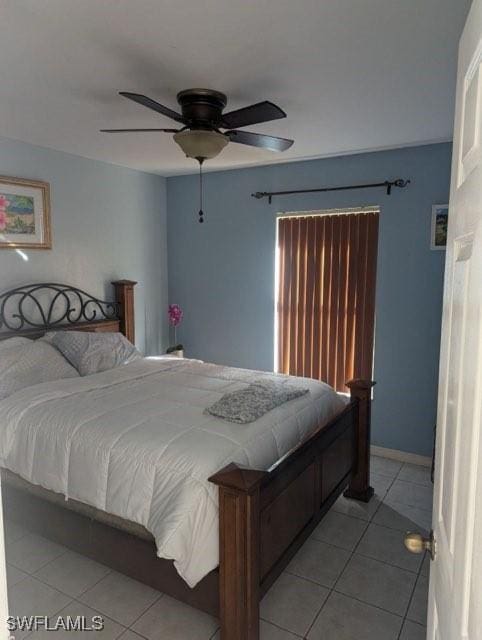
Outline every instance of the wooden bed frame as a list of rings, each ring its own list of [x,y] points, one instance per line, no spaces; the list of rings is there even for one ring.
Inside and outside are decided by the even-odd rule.
[[[113,526],[4,483],[3,500],[7,517],[68,547],[206,612],[219,617],[221,622],[221,640],[259,640],[259,604],[260,600],[341,493],[350,498],[368,502],[374,493],[369,481],[370,412],[372,381],[354,380],[347,383],[351,393],[351,401],[330,423],[319,428],[302,444],[289,452],[266,471],[230,464],[208,479],[219,487],[219,507],[220,561],[218,569],[207,575],[193,590],[177,574],[172,562],[156,557],[154,541],[139,537]],[[114,281],[115,303],[110,303],[99,300],[75,288],[64,285],[41,284],[18,288],[0,296],[0,338],[42,335],[47,330],[56,328],[95,331],[120,331],[134,343],[134,282],[127,280]],[[41,312],[33,299],[48,290],[54,292],[49,310]],[[26,318],[24,309],[30,301],[40,319],[33,323]],[[15,322],[6,322],[6,310],[9,305],[17,309]],[[64,310],[55,316],[55,306],[61,303]]]

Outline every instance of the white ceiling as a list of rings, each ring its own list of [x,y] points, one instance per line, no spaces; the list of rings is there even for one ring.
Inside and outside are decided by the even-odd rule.
[[[119,90],[143,93],[177,110],[175,95],[180,90],[198,86],[221,90],[229,96],[228,111],[265,99],[278,103],[288,114],[287,119],[246,128],[296,140],[292,148],[281,155],[232,143],[205,168],[220,169],[451,139],[452,129],[457,43],[471,0],[0,0],[2,35],[0,39],[0,135],[162,175],[196,172],[195,162],[185,158],[169,134],[100,134],[100,128],[177,126],[173,122],[117,95]]]

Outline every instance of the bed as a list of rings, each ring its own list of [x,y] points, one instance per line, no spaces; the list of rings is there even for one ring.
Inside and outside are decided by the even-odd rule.
[[[309,387],[309,393],[273,410],[250,425],[228,423],[207,415],[204,409],[226,392],[244,386],[253,372],[176,358],[151,358],[93,375],[32,386],[3,400],[0,445],[4,507],[7,516],[29,528],[220,618],[222,640],[256,640],[259,636],[259,601],[342,491],[347,497],[368,501],[374,493],[369,484],[369,445],[371,381],[349,381],[351,398],[343,401],[323,383],[293,378],[292,383]],[[87,331],[120,331],[134,343],[134,281],[114,281],[114,299],[107,303],[67,285],[41,284],[19,287],[0,296],[0,337],[24,336],[37,337],[54,328]]]

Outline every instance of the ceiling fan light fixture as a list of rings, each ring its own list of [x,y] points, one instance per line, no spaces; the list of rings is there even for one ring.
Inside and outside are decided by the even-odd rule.
[[[199,195],[200,199],[199,222],[204,222],[203,203],[203,162],[219,155],[226,145],[230,142],[277,151],[285,151],[293,144],[292,140],[237,129],[248,125],[271,121],[286,117],[286,113],[278,106],[266,100],[227,113],[223,113],[227,102],[226,94],[208,89],[189,89],[178,93],[177,98],[182,114],[142,94],[120,91],[121,95],[183,125],[182,129],[168,129],[164,128],[148,129],[110,129],[101,131],[112,133],[143,131],[175,133],[173,138],[187,157],[197,160],[199,164]],[[224,135],[218,129],[225,129]]]
[[[215,157],[222,151],[229,141],[228,137],[216,131],[200,129],[194,130],[185,130],[177,133],[173,136],[175,141],[181,148],[185,155],[190,158],[197,159],[210,159]]]

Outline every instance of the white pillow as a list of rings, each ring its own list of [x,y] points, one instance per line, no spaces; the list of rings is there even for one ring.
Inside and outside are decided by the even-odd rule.
[[[134,345],[121,333],[101,332],[59,331],[46,334],[46,339],[50,341],[77,370],[81,376],[89,375],[112,369],[118,366],[129,363],[142,357]]]
[[[33,341],[29,339],[24,337],[17,336],[19,337],[14,337],[5,339],[0,341],[0,355],[3,350],[12,348],[13,347],[18,347],[25,346]]]
[[[0,349],[0,400],[21,389],[41,383],[66,378],[78,377],[78,373],[53,346],[41,340],[35,341],[18,338],[13,338],[2,342]],[[18,342],[18,340],[27,340],[24,344]]]

